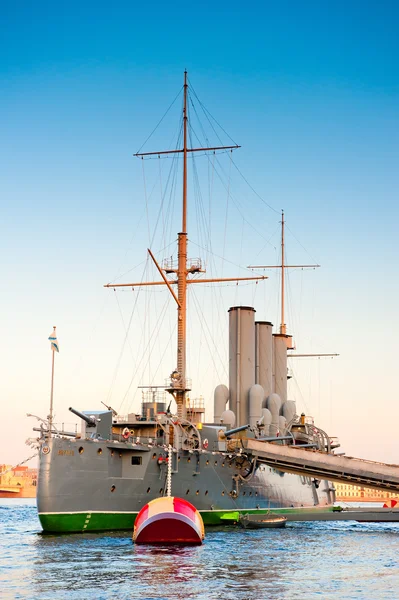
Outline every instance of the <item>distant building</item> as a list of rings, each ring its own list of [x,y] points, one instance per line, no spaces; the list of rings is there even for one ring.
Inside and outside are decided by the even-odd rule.
[[[12,465],[1,464],[0,467],[0,498],[32,498],[36,497],[37,476],[37,469],[33,469],[26,466],[22,466],[12,467]]]
[[[397,493],[367,488],[363,486],[349,485],[347,484],[335,483],[337,501],[340,500],[350,502],[358,501],[363,502],[384,502],[387,500],[395,499],[399,501],[399,494]]]

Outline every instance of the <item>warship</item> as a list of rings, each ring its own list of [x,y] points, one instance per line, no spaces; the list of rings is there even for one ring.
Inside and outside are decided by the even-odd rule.
[[[140,157],[179,154],[183,165],[182,200],[182,224],[177,243],[177,260],[159,264],[150,249],[149,254],[160,276],[159,281],[108,285],[104,287],[156,285],[165,286],[177,308],[177,363],[164,386],[150,386],[143,391],[141,411],[122,415],[106,404],[104,409],[84,410],[68,409],[81,420],[81,432],[65,431],[55,426],[52,413],[52,401],[48,420],[44,420],[40,429],[37,507],[41,526],[45,532],[76,532],[132,529],[137,515],[148,502],[166,495],[170,483],[175,496],[186,499],[199,510],[205,525],[223,525],[243,514],[296,513],[331,508],[335,500],[335,488],[330,481],[283,471],[261,462],[245,442],[251,439],[281,447],[289,445],[329,452],[339,444],[304,414],[297,414],[295,401],[287,398],[287,357],[294,345],[284,322],[284,258],[284,213],[282,217],[282,262],[275,266],[281,269],[281,326],[274,333],[272,322],[255,320],[255,308],[251,306],[231,306],[225,314],[229,322],[229,345],[228,386],[221,382],[214,391],[214,414],[212,422],[204,422],[203,403],[190,399],[191,380],[187,377],[187,290],[192,284],[243,280],[258,282],[267,278],[261,275],[241,278],[203,279],[200,275],[204,270],[200,261],[187,259],[187,157],[196,152],[234,151],[238,145],[195,148],[188,144],[188,79],[185,71],[183,90],[182,129],[182,147],[160,152],[136,153]]]

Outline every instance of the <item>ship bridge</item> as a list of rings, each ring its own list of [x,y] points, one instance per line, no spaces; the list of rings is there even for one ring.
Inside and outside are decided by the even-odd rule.
[[[258,463],[266,464],[282,471],[313,477],[319,479],[325,479],[335,482],[364,486],[371,488],[386,490],[392,492],[399,492],[399,466],[377,462],[319,451],[261,441],[254,439],[242,439],[242,443],[246,451],[257,458]]]

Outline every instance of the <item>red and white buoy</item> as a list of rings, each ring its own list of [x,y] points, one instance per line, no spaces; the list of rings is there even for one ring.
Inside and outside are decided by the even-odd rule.
[[[204,527],[202,517],[196,508],[190,503],[184,499],[172,497],[161,497],[151,501],[140,510],[134,524],[133,541],[137,544],[167,544],[200,545],[204,538]]]
[[[205,536],[203,520],[198,510],[187,500],[171,496],[172,462],[172,448],[169,444],[168,453],[168,463],[166,496],[154,499],[145,505],[138,514],[135,521],[133,535],[133,541],[137,544],[160,544],[201,545]]]

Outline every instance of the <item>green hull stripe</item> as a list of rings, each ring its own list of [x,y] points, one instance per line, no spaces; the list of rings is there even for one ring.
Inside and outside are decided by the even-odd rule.
[[[95,531],[133,530],[134,522],[138,513],[116,512],[89,512],[85,513],[39,513],[39,519],[44,532],[59,533]],[[269,512],[268,510],[250,510],[233,511],[222,510],[200,511],[201,515],[206,526],[213,525],[228,525],[236,520],[233,518],[228,518],[229,513],[234,517],[239,513],[252,514],[250,513],[264,514]],[[291,508],[271,509],[270,512],[280,514],[314,513],[319,511],[328,512],[332,511],[334,507],[323,507],[321,508]]]

